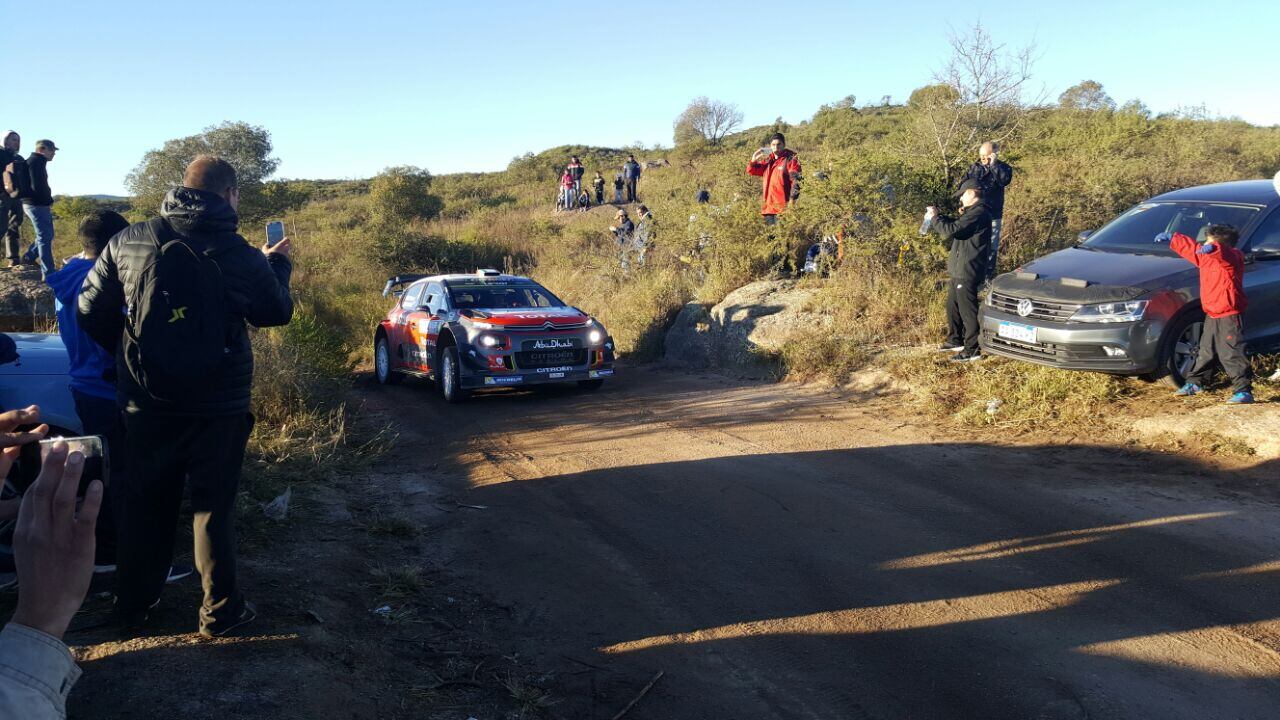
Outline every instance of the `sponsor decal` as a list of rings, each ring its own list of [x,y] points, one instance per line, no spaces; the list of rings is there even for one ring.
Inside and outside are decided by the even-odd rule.
[[[494,385],[495,383],[495,378],[491,377],[485,377],[484,380],[484,384],[489,385]]]
[[[486,377],[486,384],[507,385],[519,384],[524,381],[524,377],[517,375],[510,376]],[[490,379],[494,382],[489,383]]]
[[[547,376],[551,379],[561,379],[565,377],[566,373],[562,372],[555,372],[557,373],[552,373]]]
[[[571,366],[566,366],[564,367],[560,367],[540,368],[536,369],[536,372],[543,373],[562,373],[574,370]]]
[[[614,369],[603,369],[601,370],[593,370],[589,372],[589,378],[598,378],[609,377],[614,375]]]
[[[572,340],[550,339],[539,339],[525,344],[526,349],[541,350],[572,349],[576,346]]]

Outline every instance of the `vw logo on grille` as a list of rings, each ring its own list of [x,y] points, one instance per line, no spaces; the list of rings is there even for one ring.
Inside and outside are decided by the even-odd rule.
[[[1033,302],[1029,299],[1024,298],[1018,301],[1017,308],[1016,307],[1017,313],[1020,317],[1027,317],[1033,312],[1034,308]]]

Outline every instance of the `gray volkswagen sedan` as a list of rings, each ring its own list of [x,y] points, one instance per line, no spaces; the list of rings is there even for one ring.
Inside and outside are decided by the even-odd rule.
[[[1245,289],[1249,302],[1244,321],[1250,353],[1280,351],[1280,194],[1271,180],[1249,180],[1194,187],[1163,194],[1135,206],[1095,232],[1081,233],[1078,245],[1041,257],[1012,272],[997,276],[981,311],[981,344],[983,352],[1060,368],[1139,376],[1149,380],[1163,378],[1180,387],[1195,358],[1204,318],[1199,302],[1198,269],[1153,239],[1161,232],[1179,232],[1201,241],[1209,224],[1231,224],[1241,231],[1240,249],[1246,254]]]

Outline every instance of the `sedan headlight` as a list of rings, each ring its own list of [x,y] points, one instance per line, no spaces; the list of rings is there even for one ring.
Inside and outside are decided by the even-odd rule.
[[[1142,318],[1148,305],[1148,300],[1104,303],[1083,306],[1071,316],[1070,321],[1090,323],[1113,323],[1134,322]]]

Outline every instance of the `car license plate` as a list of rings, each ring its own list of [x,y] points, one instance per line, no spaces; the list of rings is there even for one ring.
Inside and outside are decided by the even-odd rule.
[[[552,373],[547,376],[551,379],[561,379],[565,377],[565,372],[558,372],[556,373]]]
[[[1027,343],[1037,343],[1037,329],[1033,326],[1005,321],[1001,321],[998,326],[998,336],[1009,339]]]

